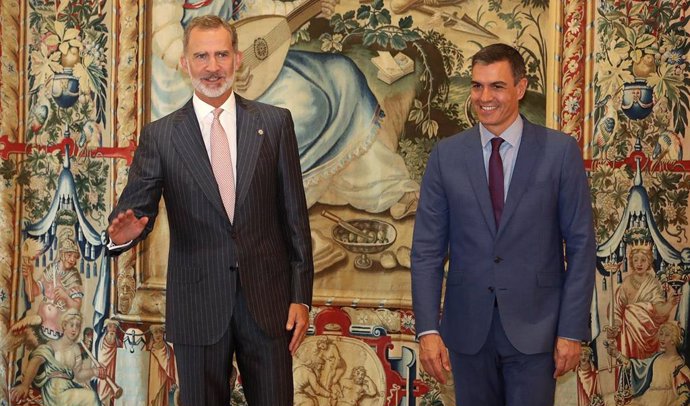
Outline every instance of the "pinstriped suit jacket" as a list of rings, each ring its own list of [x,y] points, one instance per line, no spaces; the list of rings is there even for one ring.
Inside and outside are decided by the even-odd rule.
[[[237,110],[237,165],[236,208],[233,225],[225,212],[191,100],[179,110],[144,127],[129,174],[128,182],[111,217],[131,207],[138,216],[148,216],[150,220],[145,230],[135,243],[146,237],[153,227],[161,194],[165,200],[170,228],[170,245],[167,276],[166,325],[167,337],[171,342],[192,345],[208,345],[218,341],[228,326],[233,310],[236,279],[234,267],[238,267],[239,279],[251,313],[264,332],[272,336],[284,335],[289,303],[311,304],[313,275],[313,266],[309,223],[299,161],[298,149],[291,116],[288,110],[244,99],[235,94]]]

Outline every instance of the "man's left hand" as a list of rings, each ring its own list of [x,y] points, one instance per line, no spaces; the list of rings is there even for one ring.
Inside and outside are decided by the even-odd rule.
[[[309,312],[306,305],[298,303],[291,303],[289,309],[288,318],[286,326],[287,331],[293,330],[293,335],[289,345],[289,350],[293,356],[297,349],[305,337],[309,323]]]
[[[553,377],[555,379],[563,375],[567,372],[575,369],[578,364],[581,350],[581,344],[579,341],[569,340],[564,338],[558,337],[555,346],[554,353],[555,371]]]

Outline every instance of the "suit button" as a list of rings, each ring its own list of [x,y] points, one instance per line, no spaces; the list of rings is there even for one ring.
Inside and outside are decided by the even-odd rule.
[[[498,264],[498,263],[502,262],[503,259],[501,257],[497,256],[494,259],[494,263]]]
[[[237,238],[237,233],[234,231],[232,231],[231,234],[231,238],[234,240],[238,239]]]
[[[487,288],[489,289],[488,290],[492,293],[494,292],[494,288],[495,287],[491,286]]]

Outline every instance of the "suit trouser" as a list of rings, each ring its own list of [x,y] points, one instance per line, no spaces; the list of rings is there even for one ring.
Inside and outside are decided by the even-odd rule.
[[[292,358],[288,349],[290,336],[270,337],[263,332],[249,312],[244,295],[239,288],[235,298],[236,302],[229,328],[218,342],[208,346],[175,345],[180,386],[181,406],[229,406],[231,397],[231,389],[230,384],[233,353],[236,355],[245,396],[249,406],[292,406],[293,400]]]
[[[454,380],[457,406],[554,406],[555,380],[553,376],[555,366],[552,352],[527,355],[519,352],[509,341],[502,326],[497,306],[493,313],[492,324],[486,341],[478,353],[473,355],[461,354],[451,350],[450,357]]]

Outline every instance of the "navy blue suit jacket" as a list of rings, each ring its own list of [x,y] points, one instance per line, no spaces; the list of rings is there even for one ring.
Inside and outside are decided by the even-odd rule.
[[[524,121],[523,135],[500,224],[495,227],[478,126],[441,141],[431,153],[423,179],[413,238],[412,257],[412,290],[417,332],[439,329],[447,347],[459,353],[474,354],[480,350],[488,334],[496,300],[507,337],[520,352],[530,354],[553,351],[556,336],[582,340],[590,340],[589,316],[595,273],[595,242],[590,193],[581,155],[576,140],[562,133]],[[449,260],[442,316],[439,320],[445,257]]]

